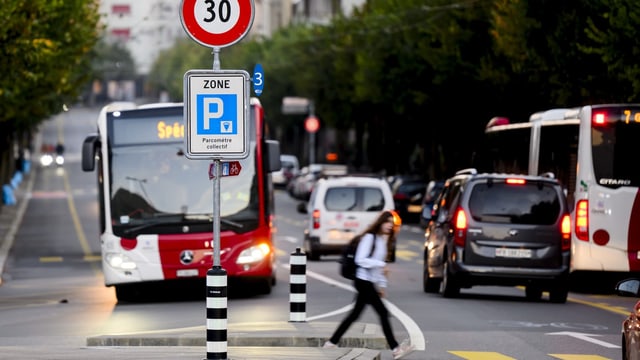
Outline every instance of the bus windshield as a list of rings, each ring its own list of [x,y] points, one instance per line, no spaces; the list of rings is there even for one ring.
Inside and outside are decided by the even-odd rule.
[[[635,152],[637,148],[637,143],[640,138],[640,122],[632,121],[626,121],[623,116],[619,119],[611,120],[600,125],[594,124],[592,128],[592,151],[594,174],[598,183],[603,186],[613,188],[617,188],[623,186],[640,186],[640,168],[636,165]]]
[[[149,224],[147,228],[156,225],[185,225],[191,223],[202,223],[211,224],[213,209],[213,182],[209,178],[210,161],[202,160],[191,160],[185,157],[181,149],[182,143],[169,144],[165,143],[126,146],[113,148],[111,162],[111,218],[115,233],[131,228],[142,229],[141,225]],[[253,155],[241,161],[242,169],[237,176],[222,177],[220,183],[220,204],[221,230],[231,229],[237,232],[244,232],[257,227],[258,209],[256,178]]]

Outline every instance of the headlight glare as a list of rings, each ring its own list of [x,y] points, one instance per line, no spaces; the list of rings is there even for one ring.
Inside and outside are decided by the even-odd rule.
[[[237,262],[239,264],[249,264],[258,262],[263,260],[271,251],[269,245],[265,243],[261,243],[261,244],[254,246],[248,248],[242,251],[238,257]]]

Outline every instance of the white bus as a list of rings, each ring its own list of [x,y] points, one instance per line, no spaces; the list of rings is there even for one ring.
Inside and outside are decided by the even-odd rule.
[[[615,280],[632,274],[640,275],[640,164],[635,160],[635,151],[640,143],[640,104],[607,104],[565,109],[555,109],[534,113],[528,123],[510,123],[506,118],[493,118],[485,129],[488,167],[491,171],[536,174],[552,172],[565,187],[568,201],[571,209],[572,237],[571,274],[592,276],[596,273]]]
[[[206,278],[207,271],[213,266],[213,186],[210,173],[211,161],[186,159],[184,150],[184,132],[183,103],[163,103],[138,106],[132,103],[114,103],[103,108],[97,120],[97,131],[87,136],[83,144],[82,168],[86,171],[95,171],[99,196],[99,214],[102,267],[106,286],[114,286],[118,300],[134,300],[142,294],[142,284],[165,282],[183,283]],[[258,292],[270,293],[275,281],[274,196],[270,173],[280,168],[279,142],[268,139],[268,128],[264,118],[264,111],[257,99],[251,99],[249,127],[249,156],[239,161],[240,171],[233,176],[223,176],[220,180],[220,252],[221,264],[231,280],[239,280],[248,283]]]

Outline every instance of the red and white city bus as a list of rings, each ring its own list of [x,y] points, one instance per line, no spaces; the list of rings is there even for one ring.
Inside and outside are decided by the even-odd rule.
[[[93,171],[97,168],[102,266],[106,286],[114,286],[118,300],[133,299],[139,295],[139,284],[144,283],[205,278],[213,263],[213,183],[209,176],[211,161],[185,158],[183,103],[166,103],[140,106],[122,102],[105,106],[99,114],[96,133],[89,134],[83,142],[82,165],[84,171]],[[257,292],[269,293],[275,283],[274,202],[270,173],[280,168],[278,141],[267,140],[267,130],[262,107],[257,99],[251,99],[249,126],[249,153],[247,158],[240,160],[241,172],[235,176],[225,176],[220,179],[220,266],[225,269],[230,280],[238,279],[256,283]]]
[[[486,127],[486,147],[492,170],[530,174],[553,173],[565,187],[571,212],[572,234],[571,271],[576,275],[586,275],[586,279],[598,275],[613,280],[628,276],[630,272],[640,275],[640,168],[635,157],[635,151],[640,141],[640,104],[604,104],[565,109],[555,109],[534,113],[528,123],[509,123],[505,118],[493,118]]]

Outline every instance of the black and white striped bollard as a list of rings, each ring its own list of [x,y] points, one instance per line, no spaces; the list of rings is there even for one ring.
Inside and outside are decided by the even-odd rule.
[[[306,322],[306,254],[300,251],[300,248],[296,248],[295,252],[291,254],[290,261],[290,322]]]
[[[207,354],[206,360],[213,359],[227,359],[227,274],[226,270],[219,266],[214,266],[207,271],[206,285],[207,297],[206,301],[207,307],[207,331],[206,336],[207,344],[206,346]]]

